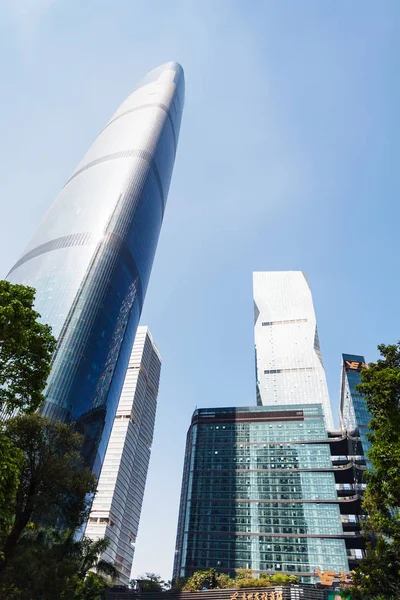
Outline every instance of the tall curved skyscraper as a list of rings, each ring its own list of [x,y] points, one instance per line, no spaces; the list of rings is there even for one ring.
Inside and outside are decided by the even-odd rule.
[[[84,454],[89,465],[98,473],[102,463],[124,379],[144,300],[163,218],[176,153],[184,99],[184,77],[182,68],[177,62],[169,62],[148,73],[135,90],[122,104],[104,128],[66,183],[21,257],[8,273],[8,281],[36,287],[36,307],[43,321],[51,325],[58,343],[45,393],[44,414],[63,421],[75,421],[84,435]]]

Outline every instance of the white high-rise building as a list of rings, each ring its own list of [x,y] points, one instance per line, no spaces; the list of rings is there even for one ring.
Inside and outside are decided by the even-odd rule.
[[[134,546],[137,534],[150,456],[156,410],[161,364],[161,357],[147,326],[138,327],[117,410],[99,480],[98,487],[86,529],[86,535],[93,539],[108,537],[111,543],[102,557],[114,564],[119,573],[118,582],[125,584],[129,582],[134,553]]]
[[[300,270],[299,271],[253,272],[253,286],[255,318],[255,338],[257,393],[257,404],[262,405],[275,405],[321,404],[324,412],[327,428],[333,430],[333,421],[324,368],[321,355],[315,315],[310,287],[304,274]]]

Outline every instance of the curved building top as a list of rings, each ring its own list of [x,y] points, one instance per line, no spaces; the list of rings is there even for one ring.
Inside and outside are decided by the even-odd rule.
[[[159,143],[160,130],[166,117],[166,128],[170,130],[172,146],[172,162],[175,157],[184,100],[185,87],[183,69],[177,62],[168,62],[149,72],[130,95],[123,102],[105,126],[67,181],[39,227],[29,242],[22,257],[26,257],[27,252],[46,242],[67,234],[91,231],[98,238],[104,228],[115,200],[115,191],[129,175],[135,158],[146,157],[148,153],[153,156]],[[162,194],[167,196],[169,185],[169,178],[165,178]],[[18,261],[11,270],[15,269]]]

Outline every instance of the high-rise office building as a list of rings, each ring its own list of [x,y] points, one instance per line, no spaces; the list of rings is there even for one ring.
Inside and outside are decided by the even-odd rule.
[[[317,570],[348,571],[347,550],[342,527],[341,508],[338,498],[335,469],[332,464],[330,443],[321,404],[253,407],[199,409],[194,412],[187,439],[174,568],[174,577],[185,577],[200,569],[213,568],[234,575],[237,569],[250,569],[255,573],[270,571],[297,575],[305,582],[315,580]]]
[[[346,532],[350,527],[354,534],[354,539],[348,538],[347,543],[349,547],[348,554],[350,567],[354,568],[359,560],[365,556],[366,539],[362,534],[361,522],[363,518],[362,499],[366,486],[364,474],[366,469],[371,469],[371,464],[367,457],[367,453],[371,446],[367,436],[369,429],[368,425],[371,417],[364,398],[360,395],[356,388],[361,382],[361,370],[366,367],[364,356],[360,355],[342,354],[340,420],[344,438],[347,446],[346,455],[343,459],[346,463],[343,467],[343,475],[347,471],[347,476],[343,481],[341,493],[345,495],[351,501],[347,503],[347,515],[343,515],[343,525]]]
[[[321,353],[314,309],[310,287],[304,274],[298,271],[253,272],[253,285],[255,320],[255,337],[257,396],[257,404],[271,406],[279,404],[308,404],[313,403],[322,404],[328,429],[333,429],[333,419]]]
[[[8,281],[36,287],[36,308],[45,322],[51,325],[58,342],[45,392],[44,414],[63,421],[75,421],[85,440],[84,453],[87,462],[98,474],[106,450],[145,296],[163,218],[176,153],[184,99],[184,79],[182,67],[177,62],[169,62],[148,73],[135,90],[122,104],[106,125],[65,185],[23,254],[9,272]]]
[[[361,370],[366,367],[364,355],[342,354],[342,361],[341,397],[340,404],[340,417],[342,429],[350,433],[356,434],[360,437],[363,454],[366,457],[371,445],[367,437],[369,430],[369,422],[371,418],[365,399],[359,393],[355,387],[361,383]]]
[[[161,364],[161,358],[148,327],[139,327],[137,332],[110,437],[98,484],[98,488],[86,528],[86,535],[93,539],[108,537],[110,544],[103,557],[114,564],[118,571],[118,583],[128,584],[134,555],[134,546],[137,534],[150,456],[156,410]]]
[[[349,571],[348,558],[359,543],[351,516],[359,510],[360,503],[355,490],[353,464],[348,465],[348,439],[339,432],[333,432],[333,421],[320,349],[311,294],[306,278],[301,272],[268,272],[253,274],[254,283],[257,407],[199,409],[194,412],[187,439],[173,576],[187,576],[199,569],[213,567],[233,575],[238,568],[250,569],[254,572],[272,571],[298,575],[304,581],[316,581],[316,570]]]

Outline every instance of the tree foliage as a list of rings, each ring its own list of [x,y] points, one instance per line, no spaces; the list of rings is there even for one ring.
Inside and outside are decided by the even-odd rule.
[[[209,589],[213,589],[218,587],[217,582],[217,576],[218,574],[215,568],[211,568],[207,570],[200,570],[194,573],[188,580],[184,588],[185,590],[190,591],[197,590],[201,590],[205,588]]]
[[[103,592],[109,584],[109,580],[89,570],[98,567],[99,562],[106,563],[99,560],[99,552],[104,550],[107,546],[107,540],[103,546],[84,538],[80,540],[74,539],[74,531],[61,531],[54,529],[30,526],[22,535],[12,559],[8,564],[0,584],[0,597],[14,600],[52,600],[57,597],[63,600],[96,600],[102,597]],[[108,563],[108,572],[115,572],[113,565]]]
[[[355,586],[351,593],[354,598],[370,599],[375,598],[396,599],[400,598],[400,514],[399,510],[400,500],[400,343],[393,345],[378,345],[381,357],[376,363],[370,363],[368,367],[361,372],[362,383],[358,386],[358,392],[365,398],[371,417],[369,438],[372,444],[368,456],[373,468],[366,473],[367,486],[363,502],[363,508],[366,515],[364,527],[366,534],[374,536],[376,543],[375,547],[370,546],[366,558],[361,563],[354,576]]]
[[[3,558],[0,562],[0,575],[7,562],[12,556],[21,535],[30,522],[51,526],[66,524],[72,529],[80,528],[88,512],[88,494],[95,493],[95,478],[88,469],[84,467],[80,453],[81,436],[74,431],[71,426],[58,422],[54,423],[36,414],[18,416],[5,422],[5,434],[22,453],[23,457],[13,511],[14,517],[12,525],[8,531],[4,531],[0,539]]]
[[[22,454],[5,432],[1,421],[15,412],[26,413],[34,412],[43,400],[42,394],[50,368],[51,357],[56,343],[48,326],[38,322],[39,314],[33,309],[34,289],[18,285],[14,285],[6,281],[0,281],[0,535],[7,531],[14,517],[12,508],[15,502],[22,459]]]
[[[294,575],[289,575],[281,573],[268,574],[266,573],[261,573],[259,578],[249,577],[244,578],[236,581],[237,587],[241,588],[262,587],[277,586],[284,585],[288,585],[298,583],[298,577]]]
[[[93,543],[94,549],[88,540],[74,541],[74,533],[83,523],[89,511],[88,500],[95,490],[95,478],[83,464],[80,452],[82,439],[71,426],[57,422],[53,423],[37,414],[25,414],[9,420],[4,425],[5,435],[21,454],[21,460],[16,494],[11,509],[13,519],[0,534],[0,597],[15,598],[19,600],[45,600],[59,597],[65,600],[73,600],[75,587],[86,578],[88,570],[100,563],[98,553],[101,549],[99,542]]]
[[[68,539],[54,529],[43,528],[30,524],[21,535],[14,551],[1,575],[0,582],[0,597],[4,597],[19,600],[50,600],[54,598],[63,598],[63,600],[73,600],[73,588],[78,583],[74,579],[76,568],[70,552],[70,545]]]
[[[196,572],[184,582],[180,581],[173,583],[173,589],[182,589],[185,591],[197,591],[205,588],[210,589],[242,588],[263,587],[267,587],[277,585],[287,585],[298,582],[298,578],[293,575],[288,575],[280,573],[260,573],[258,578],[254,577],[253,571],[249,569],[243,570],[238,570],[235,579],[224,573],[218,573],[214,567],[207,570],[201,570]]]
[[[12,524],[14,516],[13,506],[15,505],[20,473],[23,461],[23,454],[4,433],[0,429],[0,540],[1,538],[1,533],[8,530]]]
[[[353,581],[354,587],[351,591],[350,596],[353,600],[398,600],[400,597],[400,585],[399,581],[400,569],[400,549],[397,544],[392,543],[382,538],[378,538],[375,546],[369,544],[366,558],[362,560],[360,565],[353,575]]]
[[[165,591],[170,588],[168,583],[161,579],[161,576],[157,574],[149,572],[147,572],[143,575],[141,575],[135,580],[131,580],[130,585],[137,589],[141,592],[158,591]]]
[[[84,538],[76,543],[77,555],[77,561],[78,569],[77,573],[80,578],[84,579],[91,569],[95,570],[98,575],[103,575],[113,579],[117,577],[117,570],[111,563],[101,558],[101,556],[109,546],[109,540],[106,538],[93,541],[88,538]]]
[[[33,308],[35,289],[19,285],[14,285],[6,281],[0,281],[0,413],[11,413],[16,410],[24,412],[33,412],[39,407],[43,400],[42,392],[49,374],[51,357],[56,345],[56,339],[52,336],[50,327],[37,321],[40,316]]]
[[[105,591],[107,589],[108,585],[104,578],[95,573],[91,572],[83,579],[78,580],[74,592],[73,600],[103,600]]]

